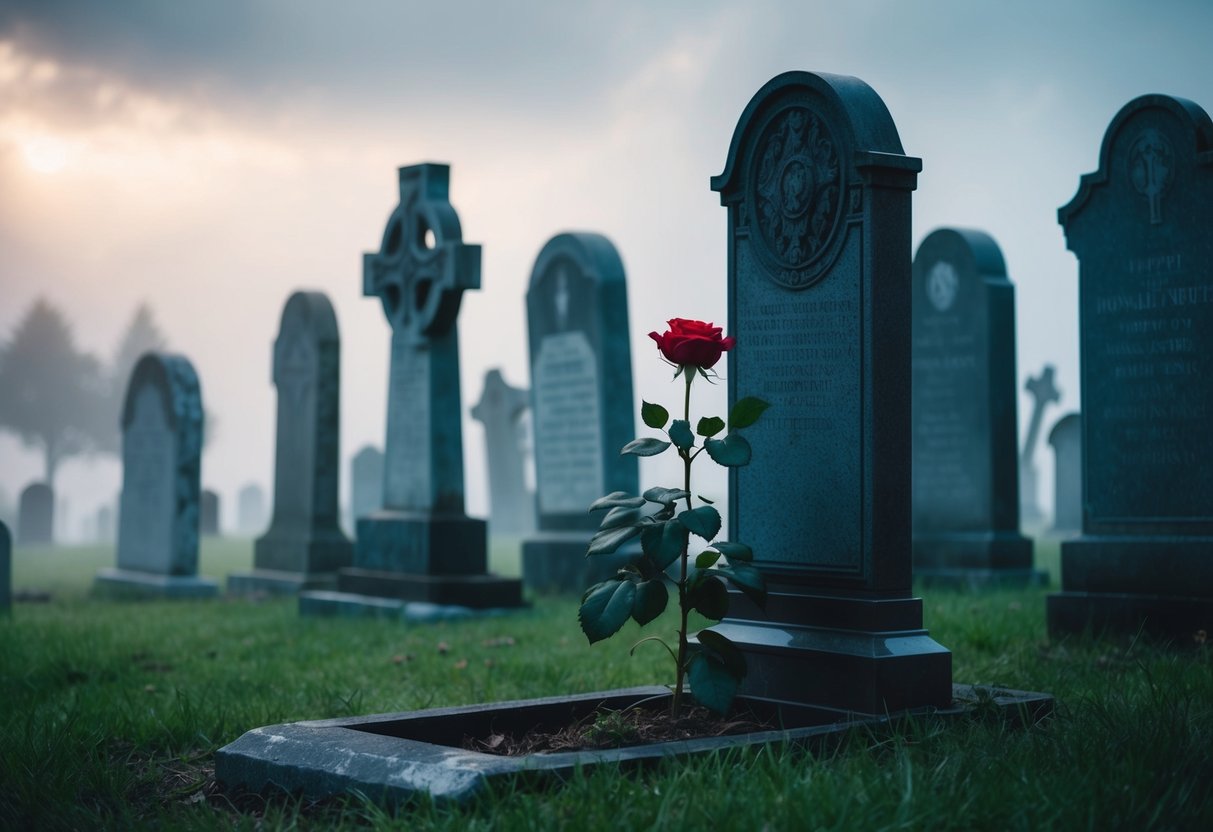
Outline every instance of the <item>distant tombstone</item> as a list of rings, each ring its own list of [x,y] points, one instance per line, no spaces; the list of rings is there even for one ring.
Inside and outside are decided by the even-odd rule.
[[[730,469],[729,538],[750,544],[772,592],[765,612],[737,592],[731,594],[730,616],[715,628],[741,646],[749,668],[740,692],[756,697],[809,704],[869,715],[952,703],[951,655],[923,630],[921,600],[911,595],[911,305],[910,208],[921,160],[904,155],[895,125],[879,95],[858,78],[790,71],[771,80],[753,97],[736,126],[723,173],[711,181],[728,211],[729,332],[738,342],[728,356],[729,401],[755,394],[772,404],[762,420],[746,431],[754,456],[747,467]]]
[[[1029,377],[1024,389],[1031,395],[1033,402],[1026,436],[1019,463],[1021,519],[1025,527],[1038,528],[1044,523],[1044,516],[1039,506],[1037,469],[1035,462],[1035,453],[1038,445],[1045,410],[1049,405],[1059,401],[1061,395],[1054,383],[1055,368],[1046,363],[1038,377]]]
[[[970,585],[1039,582],[1042,576],[1032,569],[1033,545],[1019,530],[1017,394],[1014,290],[997,243],[984,232],[966,229],[938,229],[923,240],[914,259],[912,271],[912,482],[914,575],[928,581]]]
[[[494,536],[516,537],[534,530],[534,512],[533,495],[527,491],[525,483],[522,433],[522,417],[529,404],[529,391],[510,386],[504,379],[499,369],[494,368],[486,372],[481,400],[471,409],[471,415],[484,426],[489,489],[490,515],[489,532]]]
[[[1082,536],[1062,544],[1062,591],[1047,599],[1050,633],[1083,631],[1133,633],[1144,631],[1191,644],[1196,633],[1213,631],[1213,344],[1213,122],[1197,103],[1164,95],[1144,95],[1123,106],[1104,134],[1098,171],[1082,176],[1077,195],[1057,213],[1069,248],[1079,260],[1082,455],[1084,476]]]
[[[205,489],[201,492],[200,501],[200,534],[209,538],[220,535],[220,497],[216,491],[209,489]]]
[[[1082,451],[1081,416],[1077,413],[1070,413],[1057,421],[1050,432],[1048,440],[1054,451],[1055,465],[1055,507],[1053,533],[1065,535],[1082,532]]]
[[[0,614],[7,614],[11,611],[12,599],[12,543],[10,534],[6,525],[0,520]]]
[[[116,541],[114,522],[114,509],[107,505],[99,507],[97,511],[96,528],[96,539],[98,543],[109,545],[114,545]]]
[[[360,518],[369,516],[383,507],[384,457],[382,451],[369,445],[363,447],[353,458],[351,464],[351,512],[354,523]]]
[[[264,531],[266,525],[265,502],[264,492],[260,485],[250,482],[240,489],[237,499],[237,528],[242,535],[250,535]]]
[[[477,608],[521,606],[521,581],[487,574],[487,529],[485,521],[466,516],[464,497],[461,396],[457,318],[463,291],[480,287],[480,246],[464,244],[458,216],[449,201],[449,166],[424,163],[399,169],[400,202],[388,221],[379,253],[364,255],[363,295],[379,298],[392,331],[382,509],[358,520],[354,566],[338,571],[337,593],[302,593],[299,607],[303,615],[382,610],[384,597],[401,603],[418,602]]]
[[[54,495],[50,486],[44,483],[32,483],[21,492],[19,499],[17,542],[23,545],[42,545],[51,544],[54,539]]]
[[[337,570],[351,564],[353,547],[339,526],[338,507],[339,467],[340,342],[336,316],[330,302],[324,293],[299,291],[291,295],[284,307],[273,355],[273,378],[278,394],[275,482],[273,516],[269,530],[254,543],[254,572],[229,575],[228,591],[240,594],[255,592],[295,593],[306,587],[328,587],[334,585]]]
[[[216,582],[198,577],[200,474],[203,416],[201,393],[195,372],[187,357],[160,353],[145,353],[136,364],[127,387],[122,415],[123,449],[123,485],[120,500],[117,557],[117,569],[101,569],[96,578],[95,589],[108,594],[184,597],[202,597],[217,594]]]
[[[529,588],[577,593],[613,574],[626,559],[623,555],[586,558],[586,550],[602,519],[587,510],[597,498],[616,489],[639,494],[637,457],[618,453],[620,448],[636,436],[625,271],[615,246],[603,235],[581,232],[556,235],[543,247],[533,268],[527,298],[538,519],[539,534],[523,543],[523,577]]]

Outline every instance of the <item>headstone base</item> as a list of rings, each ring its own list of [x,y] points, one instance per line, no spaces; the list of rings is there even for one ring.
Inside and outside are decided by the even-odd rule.
[[[498,608],[476,609],[464,606],[435,604],[426,602],[411,602],[398,599],[341,592],[316,590],[302,592],[299,597],[299,614],[306,617],[341,617],[399,619],[416,622],[423,622],[504,614],[517,608]]]
[[[618,569],[630,562],[635,553],[628,549],[612,554],[589,557],[585,554],[594,532],[550,532],[525,540],[522,545],[522,569],[523,581],[528,589],[539,592],[582,594],[589,586],[614,576]]]
[[[739,593],[730,591],[730,617],[712,628],[733,641],[745,654],[748,671],[738,692],[756,699],[789,702],[871,715],[930,706],[947,707],[952,697],[951,652],[934,641],[922,627],[921,598],[873,599],[770,592],[765,612]]]
[[[361,569],[415,574],[480,575],[487,571],[487,526],[486,521],[460,514],[436,514],[390,510],[382,510],[357,520],[355,566]]]
[[[218,596],[218,583],[211,579],[194,576],[173,576],[110,568],[99,570],[95,578],[93,588],[96,594],[110,597],[133,598],[161,598],[176,599],[209,598]]]
[[[1008,586],[1042,586],[1048,583],[1048,573],[1033,568],[1033,540],[1013,532],[979,532],[975,533],[917,534],[912,539],[914,578],[930,585],[965,586],[973,588]]]
[[[272,528],[254,542],[254,573],[309,575],[313,573],[320,575],[335,574],[337,570],[351,565],[353,561],[353,544],[336,527],[305,534],[292,534]]]
[[[256,569],[247,573],[233,573],[228,575],[226,587],[228,595],[243,595],[266,594],[273,595],[294,595],[306,589],[333,589],[336,585],[336,573],[316,573],[312,574],[260,569]]]
[[[1213,537],[1084,536],[1061,545],[1062,591],[1047,597],[1048,630],[1052,636],[1089,630],[1096,634],[1106,632],[1135,633],[1143,631],[1158,637],[1175,639],[1177,643],[1191,643],[1199,631],[1213,632],[1213,566]]]
[[[340,570],[337,579],[338,592],[410,601],[462,606],[478,609],[497,607],[517,607],[523,605],[521,580],[489,574],[467,575],[438,575],[392,572],[355,568]]]

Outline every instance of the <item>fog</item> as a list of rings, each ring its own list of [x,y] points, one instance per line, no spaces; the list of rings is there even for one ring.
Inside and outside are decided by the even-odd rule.
[[[985,229],[1000,243],[1016,288],[1019,381],[1054,363],[1063,400],[1045,417],[1045,427],[1079,405],[1076,260],[1066,249],[1055,211],[1074,195],[1080,175],[1095,169],[1103,131],[1122,104],[1143,93],[1162,92],[1213,107],[1213,3],[1031,2],[995,6],[969,2],[434,3],[362,2],[347,8],[314,0],[95,3],[84,0],[32,0],[0,6],[0,339],[6,339],[36,297],[46,297],[71,319],[80,346],[110,356],[138,303],[147,301],[173,349],[192,359],[217,430],[203,457],[203,484],[223,495],[225,527],[235,524],[235,493],[249,481],[272,487],[275,394],[270,379],[271,346],[285,298],[297,287],[325,291],[335,306],[342,335],[342,503],[348,499],[348,459],[365,443],[383,446],[389,331],[377,299],[361,297],[361,253],[375,250],[397,198],[396,167],[423,161],[447,162],[465,241],[483,245],[482,290],[465,294],[460,320],[465,459],[469,513],[488,514],[482,428],[467,415],[491,366],[515,385],[527,386],[524,296],[534,258],[549,238],[562,230],[595,230],[613,239],[627,267],[636,398],[673,403],[679,394],[646,334],[674,316],[725,322],[725,213],[707,181],[721,170],[736,120],[755,90],[778,72],[800,68],[859,76],[888,104],[907,154],[924,159],[914,203],[914,244],[943,224]],[[58,472],[59,494],[70,506],[64,537],[78,538],[83,520],[118,493],[121,473],[114,457],[72,458]],[[9,499],[43,472],[41,455],[0,431],[0,487]],[[669,462],[642,462],[645,485],[676,482]],[[1051,505],[1051,453],[1039,451],[1043,506]],[[707,411],[723,412],[723,384],[702,396]],[[724,494],[719,475],[697,491]],[[1026,431],[1030,399],[1023,394],[1019,422]]]

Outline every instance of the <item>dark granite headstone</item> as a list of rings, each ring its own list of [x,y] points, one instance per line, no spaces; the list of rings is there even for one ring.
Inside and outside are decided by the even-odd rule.
[[[358,519],[371,515],[383,507],[382,499],[384,476],[384,454],[377,448],[368,445],[364,447],[353,456],[351,464],[351,518],[356,525]]]
[[[471,409],[471,415],[484,426],[489,489],[490,515],[489,529],[492,536],[517,537],[534,530],[534,495],[526,489],[522,431],[522,418],[529,404],[529,391],[510,386],[504,379],[499,369],[494,368],[486,372],[481,400]]]
[[[938,229],[922,240],[912,266],[912,459],[913,551],[915,576],[928,581],[971,585],[1037,582],[1041,576],[1032,569],[1033,545],[1019,530],[1019,505],[1014,292],[998,244],[984,232],[965,229]]]
[[[204,489],[200,496],[200,535],[207,537],[214,537],[220,535],[220,497],[216,491],[209,489]]]
[[[487,574],[487,523],[465,515],[461,400],[457,318],[463,291],[480,287],[480,246],[464,244],[458,216],[449,201],[449,166],[422,164],[399,169],[400,203],[388,220],[379,252],[364,255],[363,294],[379,298],[392,332],[382,509],[358,520],[354,565],[338,572],[338,594],[368,597],[367,610],[380,608],[382,599],[479,608],[521,606],[521,581]],[[332,612],[336,601],[304,592],[299,605],[304,615]]]
[[[1020,454],[1019,469],[1021,520],[1025,527],[1036,529],[1041,527],[1045,519],[1039,506],[1038,491],[1038,477],[1035,458],[1045,411],[1048,406],[1060,400],[1060,392],[1054,384],[1055,369],[1052,365],[1046,364],[1038,376],[1029,378],[1025,385],[1025,390],[1032,398],[1033,402],[1023,449]]]
[[[1082,451],[1081,416],[1077,413],[1070,413],[1058,420],[1051,429],[1048,440],[1054,451],[1055,467],[1055,506],[1053,532],[1060,535],[1068,535],[1082,532]]]
[[[265,530],[266,523],[265,504],[265,496],[262,487],[255,483],[249,483],[240,489],[237,499],[237,527],[240,533],[244,535],[256,534]]]
[[[615,246],[603,235],[579,232],[556,235],[543,247],[533,268],[527,298],[538,524],[538,535],[523,542],[523,577],[529,588],[580,593],[592,584],[613,574],[628,559],[622,555],[587,558],[585,553],[601,519],[587,510],[595,499],[616,490],[639,493],[637,457],[618,453],[620,448],[636,436],[625,271]]]
[[[17,540],[21,545],[44,545],[54,543],[54,496],[51,487],[44,483],[33,483],[21,491],[19,498]]]
[[[1115,117],[1104,135],[1098,170],[1082,177],[1076,197],[1057,212],[1068,246],[1079,260],[1082,445],[1084,480],[1082,537],[1062,544],[1062,592],[1048,597],[1049,630],[1055,634],[1085,630],[1133,633],[1142,630],[1190,644],[1198,631],[1213,631],[1213,383],[1213,123],[1203,109],[1189,100],[1148,94],[1129,102]]]
[[[746,467],[730,469],[730,539],[750,544],[771,592],[765,612],[733,592],[729,617],[716,629],[740,645],[749,665],[741,693],[874,715],[923,706],[948,706],[952,700],[951,655],[923,630],[921,600],[911,595],[911,242],[911,197],[922,162],[904,155],[894,122],[879,95],[857,78],[792,71],[772,79],[753,97],[736,126],[723,173],[711,181],[728,211],[729,332],[738,342],[728,356],[729,401],[755,394],[772,404],[762,421],[747,430],[754,460]]]
[[[116,569],[102,569],[96,577],[95,588],[103,593],[197,598],[216,594],[216,582],[198,577],[200,475],[203,417],[201,393],[195,372],[187,357],[148,352],[135,364],[127,389],[122,415],[123,447],[123,485],[120,502]]]
[[[7,526],[0,520],[0,614],[6,614],[11,611],[12,599],[12,540]]]
[[[273,349],[273,379],[278,395],[276,458],[273,515],[270,529],[254,543],[254,572],[229,575],[228,590],[234,593],[267,592],[294,593],[306,587],[332,587],[338,569],[351,565],[353,546],[338,525],[339,456],[340,341],[336,317],[332,305],[323,292],[293,292],[283,310],[279,333]]]

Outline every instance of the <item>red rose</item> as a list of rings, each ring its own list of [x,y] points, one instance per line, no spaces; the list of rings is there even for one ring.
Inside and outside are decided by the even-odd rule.
[[[652,332],[648,335],[655,340],[661,353],[669,362],[682,366],[694,366],[706,369],[717,363],[723,353],[733,348],[735,341],[734,337],[721,337],[722,329],[701,321],[675,318],[668,321],[670,330],[660,335],[656,332]]]

